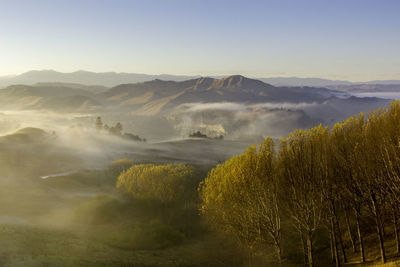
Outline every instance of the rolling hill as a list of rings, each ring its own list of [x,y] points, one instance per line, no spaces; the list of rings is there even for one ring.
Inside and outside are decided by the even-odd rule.
[[[156,80],[142,83],[118,85],[101,94],[105,101],[110,104],[134,110],[141,115],[154,115],[167,112],[182,104],[189,103],[207,103],[236,102],[249,104],[271,102],[287,102],[291,103],[308,102],[319,102],[338,93],[324,88],[300,87],[276,87],[258,80],[248,78],[238,75],[228,77],[219,79],[211,78],[199,78],[180,82]]]
[[[97,85],[110,87],[125,83],[134,83],[148,81],[155,79],[172,80],[181,81],[197,77],[199,76],[183,76],[163,74],[161,75],[153,75],[133,73],[126,73],[106,72],[100,73],[85,71],[82,70],[69,73],[58,72],[53,70],[33,70],[17,75],[0,77],[0,86],[4,87],[15,84],[23,84],[32,85],[38,83],[71,83],[89,85]]]
[[[75,84],[53,83],[39,83],[32,86],[26,85],[12,85],[0,91],[0,102],[3,108],[34,109],[46,109],[56,111],[84,111],[97,110],[103,107],[107,107],[133,111],[140,115],[152,116],[167,113],[180,105],[187,103],[203,103],[236,102],[249,104],[271,102],[287,102],[291,103],[308,102],[322,102],[327,98],[337,94],[339,92],[323,88],[305,87],[276,87],[258,80],[248,78],[238,75],[219,79],[211,78],[200,78],[182,81],[164,81],[158,79],[142,83],[128,84],[121,84],[103,92],[102,88]]]
[[[41,110],[43,109],[57,111],[83,111],[94,110],[102,106],[102,104],[96,100],[95,94],[86,90],[74,87],[68,87],[61,85],[38,84],[34,86],[22,85],[12,85],[0,91],[0,103],[3,109],[30,109]]]

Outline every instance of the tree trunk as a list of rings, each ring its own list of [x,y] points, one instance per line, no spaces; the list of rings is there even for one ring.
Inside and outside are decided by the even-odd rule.
[[[345,218],[347,226],[347,229],[351,243],[353,251],[353,253],[356,253],[357,251],[357,249],[354,236],[351,230],[350,220],[349,219],[348,212],[349,211],[345,210]]]
[[[308,266],[308,259],[307,246],[305,238],[303,234],[301,233],[300,232],[302,244],[303,254],[303,259],[305,267],[307,264]]]
[[[396,254],[399,255],[400,253],[400,245],[399,234],[398,219],[396,214],[397,213],[393,211],[393,223],[395,231],[396,248]]]
[[[387,237],[387,234],[384,226],[384,222],[383,224],[381,217],[379,221],[381,226],[383,236],[386,237]]]
[[[360,225],[360,220],[358,212],[356,210],[356,225],[358,237],[360,249],[361,262],[364,263],[365,261],[365,256],[363,240]]]
[[[313,258],[312,249],[313,251],[312,242],[312,238],[311,233],[307,233],[307,249],[308,261],[308,265],[309,267],[313,267],[314,266],[313,263]]]
[[[339,242],[341,249],[342,254],[343,256],[343,260],[345,264],[347,261],[346,253],[342,237],[341,229],[340,228],[340,224],[337,218],[336,219],[337,226],[338,232],[338,236]]]
[[[338,252],[336,237],[335,227],[333,217],[331,217],[331,232],[333,248],[334,260],[336,267],[339,267],[340,265],[340,260]]]
[[[380,248],[381,260],[381,261],[383,265],[386,261],[386,258],[384,244],[384,238],[382,228],[382,226],[379,219],[377,215],[375,217],[376,225],[377,235],[379,243]]]
[[[330,244],[331,260],[333,262],[335,262],[335,255],[333,241],[333,236],[332,231],[329,231],[330,239]]]
[[[381,259],[382,264],[384,264],[386,261],[386,257],[385,253],[384,242],[383,225],[381,219],[381,213],[379,208],[377,205],[376,197],[375,194],[371,193],[370,195],[372,207],[372,209],[376,225],[376,228],[379,245],[380,249]]]
[[[279,266],[282,266],[282,250],[280,245],[279,240],[275,240],[274,244],[275,246],[276,255],[279,263]]]
[[[336,208],[333,202],[332,205],[332,213],[334,221],[333,223],[336,225],[337,229],[337,235],[341,250],[343,256],[343,260],[345,264],[347,261],[346,253],[345,250],[342,238],[342,234],[341,232],[339,220],[337,215]]]

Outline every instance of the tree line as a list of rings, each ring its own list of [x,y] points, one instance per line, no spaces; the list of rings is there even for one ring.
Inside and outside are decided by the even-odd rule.
[[[329,128],[321,125],[308,130],[296,130],[275,144],[271,138],[267,138],[259,147],[253,145],[242,154],[234,157],[210,171],[206,179],[198,186],[201,202],[200,211],[207,223],[218,232],[234,238],[242,245],[254,253],[271,246],[274,248],[277,262],[282,263],[289,255],[282,244],[289,232],[296,232],[298,248],[303,256],[303,262],[309,266],[315,266],[315,244],[321,242],[330,249],[330,255],[336,266],[348,262],[349,251],[358,256],[360,262],[366,262],[365,237],[374,235],[382,264],[387,261],[387,249],[388,229],[394,235],[396,255],[400,257],[399,225],[400,205],[400,102],[396,101],[388,108],[383,108],[365,115],[361,113]]]
[[[118,122],[113,126],[108,126],[107,124],[103,124],[101,117],[97,117],[95,123],[95,127],[96,131],[100,132],[101,131],[105,131],[112,135],[120,137],[127,140],[135,141],[146,142],[146,139],[134,134],[125,132],[126,133],[122,133],[123,128],[122,123]]]

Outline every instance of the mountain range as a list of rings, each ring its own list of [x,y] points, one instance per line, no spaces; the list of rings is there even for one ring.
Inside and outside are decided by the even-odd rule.
[[[121,84],[142,82],[156,79],[180,81],[200,77],[198,76],[181,76],[164,74],[166,75],[153,75],[133,73],[126,73],[106,72],[100,73],[85,71],[79,71],[68,73],[64,73],[51,70],[33,70],[17,75],[0,77],[0,86],[7,86],[17,84],[21,84],[32,85],[38,83],[70,83],[86,85],[97,85],[111,87]]]
[[[213,78],[199,78],[182,81],[171,81],[155,80],[131,84],[122,84],[109,89],[99,86],[90,86],[74,84],[52,83],[40,83],[33,85],[12,85],[0,90],[0,102],[3,108],[34,109],[45,109],[61,111],[73,111],[94,110],[103,108],[118,109],[133,111],[140,115],[155,115],[165,113],[185,103],[217,103],[230,102],[250,104],[261,103],[278,103],[321,102],[330,97],[341,94],[341,92],[323,88],[309,87],[276,87],[255,79],[251,79],[238,75],[219,79]]]
[[[181,81],[199,78],[201,77],[198,75],[191,76],[179,75],[171,75],[167,74],[155,75],[132,73],[126,73],[106,72],[100,73],[85,71],[79,71],[68,73],[64,73],[51,70],[33,70],[17,75],[6,76],[0,77],[0,87],[3,87],[16,84],[22,84],[31,85],[42,82],[47,83],[52,82],[71,83],[87,85],[99,85],[108,87],[112,87],[120,84],[144,82],[156,79],[164,80]],[[351,82],[343,80],[333,80],[317,78],[278,77],[266,78],[257,78],[257,79],[275,86],[308,86],[321,87],[343,85],[366,84],[400,84],[400,80],[380,80],[365,82]],[[213,76],[213,78],[221,78],[224,76]]]
[[[275,86],[256,79],[252,79],[239,75],[220,78],[201,77],[180,81],[154,79],[150,81],[121,84],[110,88],[99,85],[95,86],[61,82],[43,82],[30,85],[12,85],[0,90],[0,110],[52,111],[56,117],[78,114],[77,120],[87,126],[92,127],[97,116],[101,116],[109,126],[119,122],[123,123],[124,129],[150,140],[163,140],[186,136],[197,130],[213,137],[223,135],[233,139],[244,139],[257,136],[267,136],[280,137],[297,128],[308,128],[318,124],[331,125],[352,115],[378,108],[388,104],[391,100],[372,97],[353,97],[350,91],[329,89],[321,87],[291,86]],[[40,119],[34,116],[33,119],[38,121],[41,127]]]

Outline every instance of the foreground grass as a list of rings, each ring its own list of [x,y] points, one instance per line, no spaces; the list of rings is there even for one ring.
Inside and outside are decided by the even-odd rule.
[[[231,266],[240,265],[240,263],[235,261],[235,256],[231,255],[229,249],[224,249],[220,244],[216,244],[215,240],[206,238],[201,240],[192,241],[179,246],[156,250],[135,250],[119,249],[104,242],[99,238],[92,238],[79,235],[79,233],[36,227],[25,225],[16,225],[4,224],[0,226],[0,265],[3,266]]]

